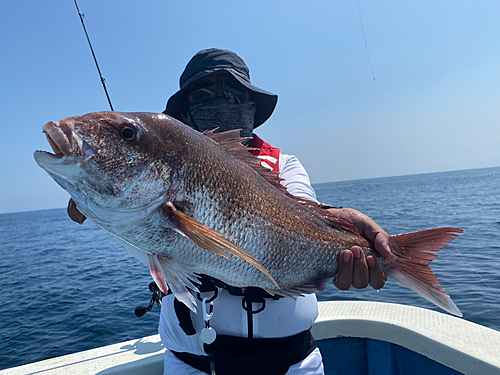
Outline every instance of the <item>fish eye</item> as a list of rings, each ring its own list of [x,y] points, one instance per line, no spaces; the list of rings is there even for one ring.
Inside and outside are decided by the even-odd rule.
[[[138,136],[138,132],[136,128],[128,124],[121,129],[121,137],[127,141],[133,141],[137,140]]]

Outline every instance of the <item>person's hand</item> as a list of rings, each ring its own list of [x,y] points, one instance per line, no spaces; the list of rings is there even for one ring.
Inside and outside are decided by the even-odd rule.
[[[372,256],[365,257],[364,253],[359,246],[354,246],[350,249],[342,250],[339,258],[338,273],[337,277],[333,281],[334,285],[341,290],[347,290],[352,286],[358,289],[366,288],[369,284],[375,289],[379,290],[385,285],[387,278],[382,269],[380,264],[377,259]],[[387,258],[390,254],[389,241],[389,235],[369,217],[354,209],[347,208],[335,209],[329,209],[335,216],[340,217],[352,224],[364,238],[374,243],[375,249],[383,258]]]
[[[80,224],[84,224],[83,223],[86,219],[86,217],[80,212],[76,206],[76,203],[72,200],[74,199],[70,198],[67,208],[67,212],[70,218],[74,221]]]

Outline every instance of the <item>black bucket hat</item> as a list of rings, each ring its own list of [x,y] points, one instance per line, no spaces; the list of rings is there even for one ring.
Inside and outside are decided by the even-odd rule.
[[[239,82],[250,91],[251,99],[256,102],[256,107],[254,128],[258,127],[270,117],[277,103],[278,96],[251,85],[250,80],[249,69],[242,59],[233,51],[212,48],[203,50],[197,53],[188,63],[180,78],[180,90],[170,97],[167,103],[164,113],[182,121],[181,112],[185,95],[187,95],[191,84],[202,78],[215,74],[226,72],[230,74]]]

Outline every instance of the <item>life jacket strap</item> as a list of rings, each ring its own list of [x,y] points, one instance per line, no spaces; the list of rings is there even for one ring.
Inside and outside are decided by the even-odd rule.
[[[205,350],[210,356],[199,356],[188,353],[171,352],[178,358],[189,365],[208,374],[212,373],[210,364],[212,360],[217,375],[237,374],[242,375],[258,374],[263,375],[282,375],[287,373],[290,366],[303,360],[317,347],[311,332],[308,330],[292,336],[281,338],[253,338],[253,339],[222,335],[218,336],[213,344],[205,346]]]
[[[218,287],[227,290],[231,295],[243,297],[242,302],[242,306],[245,311],[247,311],[248,333],[249,338],[253,338],[253,315],[257,314],[264,310],[266,304],[265,301],[266,298],[276,300],[284,297],[277,295],[271,295],[261,288],[253,287],[248,287],[244,289],[231,286],[226,284],[219,280],[206,275],[201,275],[199,288],[200,293],[209,292],[214,292],[213,297],[208,301],[211,302],[218,296]],[[190,310],[176,299],[174,301],[174,309],[181,328],[188,335],[194,335],[196,332],[193,325],[190,314]],[[263,305],[258,310],[253,310],[253,303],[259,303]],[[198,292],[198,300],[202,300],[201,296]]]
[[[180,302],[176,297],[174,300],[174,309],[180,326],[186,335],[190,336],[195,334],[196,332],[191,319],[190,312],[189,308],[184,304]]]

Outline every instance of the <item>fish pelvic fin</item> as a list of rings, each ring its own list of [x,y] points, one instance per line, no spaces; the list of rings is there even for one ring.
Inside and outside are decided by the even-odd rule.
[[[447,227],[445,228],[438,228],[393,236],[391,236],[390,246],[392,254],[390,257],[385,259],[385,264],[383,269],[387,276],[393,278],[444,310],[454,315],[463,316],[463,315],[447,293],[440,286],[441,284],[428,265],[439,255],[436,253],[445,247],[464,230],[457,228]]]
[[[198,292],[200,292],[196,286],[199,281],[198,277],[193,271],[193,267],[178,262],[168,257],[148,253],[148,257],[150,272],[154,280],[163,293],[168,294],[169,288],[177,299],[185,305],[196,314],[196,300],[188,289],[188,288]]]
[[[271,275],[258,261],[255,257],[237,245],[229,241],[226,236],[217,231],[210,228],[177,210],[173,203],[167,201],[163,207],[164,214],[168,217],[169,227],[179,232],[198,246],[210,252],[231,260],[230,254],[250,264],[262,272],[279,288],[279,286]]]

